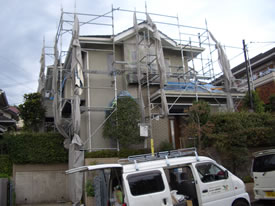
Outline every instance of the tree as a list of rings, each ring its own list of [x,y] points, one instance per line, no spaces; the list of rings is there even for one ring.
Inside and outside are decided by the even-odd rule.
[[[24,127],[23,128],[24,130],[33,131],[39,131],[39,128],[43,122],[45,117],[45,109],[42,104],[42,97],[40,93],[30,93],[28,94],[24,94],[24,103],[19,105],[19,109],[20,113],[19,116],[23,119],[24,123]]]
[[[260,98],[257,92],[256,91],[252,91],[252,100],[253,104],[254,112],[259,113],[264,112],[264,104],[262,100]],[[249,110],[250,108],[250,104],[249,95],[247,91],[245,98],[244,96],[242,107],[242,110]]]
[[[189,121],[185,128],[185,134],[187,137],[191,136],[195,139],[197,140],[198,151],[200,152],[202,143],[202,139],[203,133],[208,129],[212,127],[209,127],[209,125],[206,127],[209,117],[210,113],[210,107],[208,103],[200,100],[201,101],[195,101],[189,110]]]
[[[139,129],[138,124],[140,120],[140,116],[139,107],[135,100],[133,98],[126,96],[122,97],[119,97],[117,101],[117,109],[111,113],[108,113],[106,116],[108,119],[105,124],[103,130],[103,136],[114,140],[118,140],[122,148],[126,148],[129,146],[143,141],[139,134]],[[111,115],[110,117],[108,116]]]
[[[211,134],[209,132],[208,137],[212,142],[212,146],[216,148],[219,153],[224,165],[228,168],[235,173],[243,166],[247,159],[248,152],[247,151],[247,136],[245,132],[245,128],[246,122],[243,113],[221,113],[217,114],[211,115],[211,117],[208,121],[215,125]]]
[[[269,104],[265,105],[266,107],[266,111],[274,113],[275,111],[275,94],[272,94],[269,98]]]

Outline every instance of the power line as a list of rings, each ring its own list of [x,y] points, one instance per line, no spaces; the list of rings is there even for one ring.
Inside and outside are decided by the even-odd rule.
[[[258,42],[253,41],[249,42],[251,43],[254,44],[252,43],[261,44],[266,44],[264,43],[270,44],[268,43],[272,44],[275,43],[275,41],[268,41],[264,42],[256,41]]]

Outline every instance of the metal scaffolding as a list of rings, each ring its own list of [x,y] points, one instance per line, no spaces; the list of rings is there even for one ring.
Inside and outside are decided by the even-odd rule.
[[[160,86],[160,74],[156,69],[156,53],[152,53],[153,41],[153,32],[151,27],[148,22],[148,15],[152,16],[157,27],[165,33],[160,32],[162,40],[171,43],[162,46],[164,50],[174,50],[181,58],[181,64],[173,65],[166,62],[167,69],[165,75],[167,79],[176,79],[178,84],[187,84],[187,86],[175,95],[172,102],[168,102],[168,112],[176,105],[190,105],[190,103],[178,102],[181,97],[185,95],[189,83],[193,83],[195,89],[194,96],[197,101],[200,98],[199,89],[204,87],[202,83],[209,83],[215,80],[219,73],[214,65],[216,61],[215,49],[215,44],[211,43],[207,23],[205,21],[205,28],[199,27],[189,26],[181,24],[178,16],[171,16],[147,12],[147,8],[143,11],[128,10],[119,8],[114,8],[112,5],[111,11],[101,14],[89,14],[61,11],[61,15],[55,39],[54,53],[55,59],[53,64],[55,72],[52,74],[57,76],[57,91],[51,92],[51,98],[55,92],[58,94],[58,104],[57,109],[62,120],[62,126],[66,133],[70,134],[71,116],[66,114],[63,109],[70,107],[72,98],[65,98],[65,93],[64,89],[66,82],[72,78],[70,67],[72,26],[74,14],[78,16],[80,20],[81,38],[96,38],[106,47],[82,48],[82,53],[85,59],[89,59],[88,54],[89,51],[99,52],[110,52],[112,60],[110,71],[105,71],[95,68],[90,68],[86,60],[84,67],[84,78],[87,80],[83,88],[87,101],[81,105],[81,112],[86,113],[88,117],[88,136],[84,148],[90,150],[103,148],[93,148],[93,137],[104,124],[109,117],[106,118],[97,128],[92,131],[91,124],[91,117],[94,112],[104,112],[115,109],[116,104],[111,105],[92,105],[90,99],[94,90],[112,90],[114,102],[117,102],[118,95],[117,80],[117,75],[128,75],[128,83],[136,83],[139,95],[137,99],[140,105],[145,102],[145,115],[140,122],[147,123],[152,129],[152,119],[164,115],[162,102],[157,102],[152,91],[156,88]],[[117,39],[117,36],[122,33],[119,14],[131,16],[137,15],[136,21],[137,23],[135,31],[136,42],[132,44],[136,47],[135,62],[128,62],[123,59],[117,59],[117,51],[118,45],[132,43],[126,43],[122,40]],[[90,78],[97,75],[111,75],[110,85],[98,86],[90,82]],[[209,91],[208,96],[214,99],[219,104],[219,99]],[[171,113],[170,115],[184,115],[184,112],[175,114]],[[144,26],[143,29],[139,29],[140,24]],[[157,21],[159,17],[165,21]],[[120,31],[116,31],[116,25]],[[150,136],[153,136],[151,129]]]

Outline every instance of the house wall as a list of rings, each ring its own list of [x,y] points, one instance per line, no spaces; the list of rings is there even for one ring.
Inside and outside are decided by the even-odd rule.
[[[115,96],[114,83],[114,79],[112,75],[107,73],[112,71],[112,53],[105,51],[88,51],[87,62],[87,70],[94,70],[106,73],[102,74],[99,73],[95,74],[86,74],[86,78],[85,85],[90,89],[86,89],[83,97],[86,101],[85,102],[85,107],[101,108],[105,108],[110,107],[113,100]],[[87,150],[92,144],[92,148],[112,148],[117,146],[108,139],[103,138],[102,134],[103,132],[103,127],[101,126],[105,119],[106,114],[103,110],[101,111],[92,111],[83,112],[81,116],[82,120],[81,129],[81,137],[85,140],[89,138],[94,131],[98,130],[98,131],[86,144],[85,147]],[[117,75],[117,93],[125,89],[125,77],[122,75]],[[116,60],[121,60],[123,54],[120,47],[116,47]],[[121,65],[116,64],[115,66],[117,69],[121,68]],[[110,48],[105,49],[112,49],[112,46],[110,44]]]
[[[273,94],[275,94],[275,80],[272,80],[272,81],[260,86],[256,88],[256,90],[258,93],[262,101],[266,104],[270,103],[269,102],[269,97]],[[275,73],[274,71],[273,73]]]
[[[159,148],[160,144],[164,141],[169,141],[169,135],[170,137],[169,130],[169,121],[168,117],[164,118],[160,118],[159,120],[152,120],[152,130],[154,142],[154,146],[156,149]],[[148,145],[150,145],[149,143]]]
[[[113,76],[106,74],[86,74],[86,87],[88,87],[87,81],[89,81],[90,95],[88,95],[88,89],[85,90],[86,107],[88,105],[88,96],[90,96],[90,107],[109,107],[114,97],[114,89],[100,89],[100,87],[109,87],[114,86],[113,81]],[[99,128],[105,119],[105,112],[99,112],[91,111],[82,113],[81,136],[85,141],[91,133],[98,129],[98,131],[92,138],[92,142],[88,141],[84,148],[89,148],[91,143],[96,148],[115,148],[117,143],[112,142],[108,139],[104,139],[102,135],[103,131],[103,127]],[[116,69],[123,68],[127,70],[130,70],[136,71],[136,66],[134,65],[137,57],[135,41],[135,37],[126,40],[124,46],[116,46],[116,60],[128,62],[130,64],[115,64]],[[87,69],[91,70],[110,71],[112,67],[112,59],[111,52],[87,51]],[[169,123],[168,119],[161,119],[158,121],[153,120],[153,132],[156,148],[164,140],[169,140]],[[127,71],[125,73],[117,75],[117,87],[118,93],[123,90],[127,90],[134,98],[138,97],[138,84],[128,84],[127,79]],[[174,53],[165,52],[166,63],[168,61],[170,65],[181,67],[182,65],[181,57]],[[145,105],[148,105],[147,96],[147,90],[143,87],[144,101]],[[158,90],[158,86],[149,88],[151,94]],[[140,59],[145,53],[145,48],[143,47],[140,51]],[[151,54],[155,52],[153,44],[150,49]],[[90,132],[89,129],[89,114],[90,116]],[[142,63],[141,66],[144,70],[145,67]],[[110,48],[103,48],[106,49],[112,49],[110,44]]]
[[[109,107],[114,98],[114,80],[112,75],[106,74],[97,74],[91,73],[85,75],[85,88],[82,97],[85,101],[85,107]],[[89,149],[91,145],[94,149],[111,148],[116,148],[116,142],[112,142],[111,140],[103,138],[103,126],[100,127],[104,122],[106,115],[104,111],[87,111],[81,114],[81,137],[86,143],[84,147],[85,149]],[[118,95],[122,90],[126,90],[132,95],[133,99],[138,97],[138,83],[133,83],[129,84],[127,76],[130,72],[128,71],[136,71],[137,52],[135,43],[136,37],[134,36],[126,40],[125,40],[123,45],[116,46],[116,61],[124,61],[129,64],[114,64],[116,69],[124,69],[127,71],[117,75],[117,91]],[[112,70],[112,53],[107,51],[93,51],[87,49],[84,59],[84,69],[102,71],[107,72]],[[165,118],[157,121],[155,120],[152,121],[154,140],[156,149],[162,141],[169,140],[169,120]],[[166,72],[182,72],[182,70],[177,69],[182,66],[181,52],[177,51],[172,52],[166,49],[164,51],[165,61],[168,67]],[[144,103],[147,108],[145,113],[148,113],[148,101],[147,90],[144,86],[142,90],[144,99]],[[146,48],[140,44],[139,57],[141,58],[146,55]],[[66,84],[66,96],[71,96],[70,89],[70,80],[68,80]],[[158,90],[160,86],[156,85],[150,87],[150,94],[152,94]],[[141,70],[146,72],[146,57],[141,64]],[[155,48],[152,44],[149,50],[150,54],[155,54]],[[105,50],[112,50],[112,45],[102,45]],[[90,45],[89,48],[93,48],[100,49],[101,45]],[[167,81],[179,81],[175,78],[167,77]],[[185,69],[187,69],[187,63],[185,60]],[[90,135],[97,130],[93,137]],[[155,62],[152,69],[156,68]],[[153,59],[155,57],[149,57]],[[91,139],[86,142],[91,137]]]

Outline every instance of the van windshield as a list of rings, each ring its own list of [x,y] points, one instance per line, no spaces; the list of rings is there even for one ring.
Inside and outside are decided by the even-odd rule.
[[[253,168],[253,172],[262,172],[275,171],[275,154],[269,154],[271,155],[260,156],[255,158],[254,161]]]

